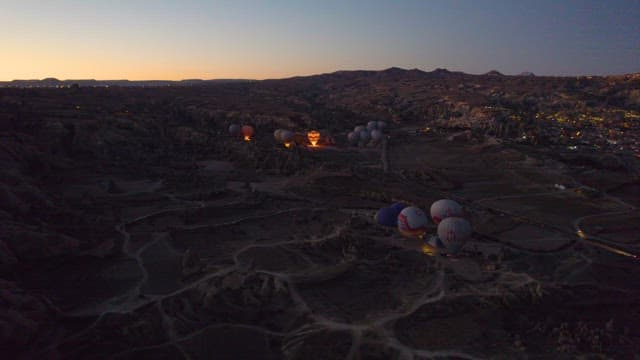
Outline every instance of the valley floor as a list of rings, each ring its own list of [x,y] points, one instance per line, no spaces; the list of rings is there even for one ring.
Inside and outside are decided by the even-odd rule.
[[[628,359],[640,350],[640,263],[635,254],[640,254],[638,198],[603,193],[593,197],[586,193],[573,170],[543,155],[512,146],[447,142],[435,135],[413,135],[402,129],[395,129],[390,144],[391,172],[382,171],[379,148],[329,147],[296,150],[302,161],[313,161],[313,166],[290,175],[255,169],[220,157],[199,160],[196,170],[188,170],[189,183],[128,173],[120,169],[79,172],[59,190],[72,198],[91,192],[94,202],[118,214],[112,238],[99,247],[74,256],[21,266],[12,281],[48,300],[57,318],[41,331],[33,344],[20,350],[21,358],[206,358],[227,359],[272,358],[329,359],[450,358],[569,358],[589,354]],[[476,232],[458,257],[447,257],[423,252],[420,242],[401,238],[397,232],[377,225],[373,220],[376,210],[394,201],[404,201],[428,210],[433,201],[447,197],[461,202]],[[274,146],[261,149],[288,155]],[[262,144],[236,144],[232,146],[266,146]],[[110,182],[110,191],[104,191],[104,181]]]

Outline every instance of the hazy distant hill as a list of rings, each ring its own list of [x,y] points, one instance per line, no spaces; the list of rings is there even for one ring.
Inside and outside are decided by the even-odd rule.
[[[249,82],[255,80],[243,79],[213,79],[209,80],[195,79],[189,79],[177,81],[159,80],[143,80],[133,81],[124,79],[122,80],[106,80],[84,79],[75,79],[61,80],[54,78],[18,80],[0,82],[0,87],[69,87],[76,84],[81,87],[105,87],[110,86],[133,87],[154,87],[177,86],[196,86],[215,84],[239,82]]]
[[[496,70],[492,70],[488,72],[484,75],[491,76],[503,76],[505,75]]]
[[[165,80],[128,80],[124,79],[112,80],[76,79],[59,80],[55,78],[35,79],[23,79],[8,81],[0,81],[0,87],[70,87],[76,84],[81,87],[105,87],[109,86],[130,87],[204,86],[214,84],[260,82],[287,81],[320,81],[345,79],[349,78],[361,80],[375,78],[382,80],[404,79],[408,80],[444,78],[462,80],[462,78],[469,80],[479,75],[468,74],[460,71],[453,71],[443,68],[438,68],[429,72],[418,69],[412,69],[408,70],[396,67],[392,67],[387,69],[378,71],[372,70],[342,70],[329,73],[305,76],[297,76],[281,79],[271,79],[260,81],[249,79],[212,79],[208,80],[198,79],[187,79],[175,81]],[[503,74],[495,69],[479,76],[488,76],[494,78],[508,78],[513,76]],[[604,78],[616,78],[637,79],[640,74],[623,74],[611,76],[604,76]],[[541,79],[556,79],[581,78],[585,76],[540,76]],[[516,77],[538,77],[534,73],[526,71],[514,76]],[[587,76],[591,78],[598,78],[598,76]]]

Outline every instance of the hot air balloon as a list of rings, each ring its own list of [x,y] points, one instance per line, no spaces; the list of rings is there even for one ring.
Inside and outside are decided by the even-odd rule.
[[[394,224],[397,225],[397,219],[402,210],[407,207],[407,205],[402,203],[395,203],[388,207],[389,208],[390,208],[394,217]]]
[[[411,237],[420,238],[426,233],[428,224],[427,216],[424,211],[414,206],[410,206],[403,209],[398,216],[397,221],[398,230],[404,237]]]
[[[241,134],[241,126],[237,124],[231,124],[228,129],[230,135],[234,137],[240,136]]]
[[[356,132],[349,132],[347,136],[349,144],[355,145],[358,143],[359,139],[358,133]]]
[[[449,253],[456,253],[461,250],[472,234],[472,228],[469,222],[463,218],[455,217],[448,217],[440,222],[437,229],[438,237]]]
[[[309,131],[307,134],[308,139],[312,146],[316,146],[320,139],[320,134],[318,131],[312,130],[313,131]]]
[[[452,200],[446,199],[442,199],[433,203],[430,209],[431,216],[435,224],[439,223],[446,218],[451,217],[459,217],[463,216],[463,212],[461,206],[456,202]]]
[[[274,131],[274,138],[277,142],[281,142],[281,134],[283,130],[284,129],[278,129]]]
[[[398,213],[393,208],[389,207],[385,207],[378,210],[376,214],[376,219],[377,223],[383,226],[388,227],[396,227],[397,225]]]
[[[362,125],[359,125],[355,127],[354,130],[355,133],[359,133],[361,131],[366,129],[366,127]]]
[[[377,121],[369,121],[366,126],[369,131],[372,131],[377,129]]]
[[[283,144],[287,147],[289,147],[294,143],[295,139],[295,135],[296,134],[291,131],[287,130],[283,130],[280,134],[280,138]]]
[[[252,126],[248,125],[243,125],[241,129],[242,134],[245,141],[250,141],[254,134],[254,129]]]
[[[399,214],[402,210],[408,206],[408,205],[405,204],[400,202],[399,202],[392,204],[390,207],[396,211],[396,214]]]
[[[359,139],[363,144],[367,144],[371,138],[370,135],[369,131],[365,129],[359,131],[358,134]]]
[[[377,121],[377,129],[379,130],[383,130],[386,126],[386,122],[382,121]]]
[[[377,143],[377,142],[381,141],[384,135],[380,130],[375,129],[370,132],[371,138],[373,141]]]

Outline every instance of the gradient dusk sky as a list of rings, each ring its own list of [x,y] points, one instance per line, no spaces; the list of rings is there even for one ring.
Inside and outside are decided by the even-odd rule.
[[[583,1],[520,0],[380,1],[376,0],[254,1],[85,0],[81,1],[59,0],[0,0],[0,80],[45,78],[74,79],[86,78],[105,79],[275,78],[359,69],[382,69],[394,66],[429,71],[439,67],[478,74],[494,69],[510,75],[530,71],[540,75],[598,75],[640,72],[640,0]]]

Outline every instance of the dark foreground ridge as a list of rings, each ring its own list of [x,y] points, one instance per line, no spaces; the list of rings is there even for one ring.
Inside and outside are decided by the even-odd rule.
[[[0,352],[13,359],[156,358],[300,359],[479,358],[575,358],[581,356],[629,358],[640,351],[640,212],[640,76],[556,78],[534,76],[470,75],[445,71],[393,70],[345,72],[281,80],[223,83],[201,87],[128,87],[0,88]],[[433,256],[417,242],[373,222],[376,210],[398,200],[426,209],[442,197],[458,200],[475,230],[471,239],[456,257]],[[349,146],[346,135],[354,126],[377,120],[388,122],[385,156],[379,145]],[[249,142],[228,136],[229,124],[251,124],[257,133]],[[273,132],[279,127],[297,132],[296,144],[289,149],[274,141]],[[304,147],[306,132],[314,128],[334,139],[315,148]]]

